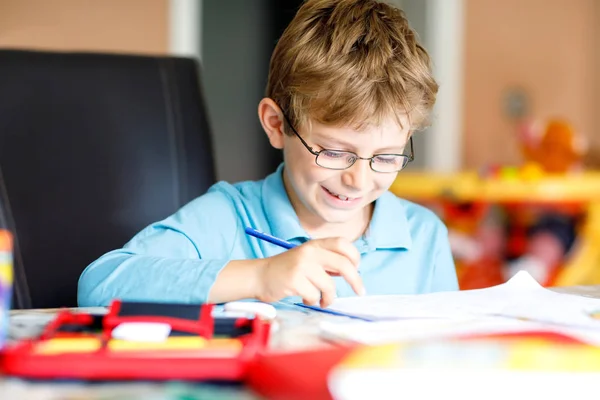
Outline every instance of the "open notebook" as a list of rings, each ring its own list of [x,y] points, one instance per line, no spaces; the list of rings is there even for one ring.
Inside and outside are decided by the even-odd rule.
[[[600,299],[591,298],[554,292],[541,286],[526,271],[521,271],[504,284],[482,289],[413,295],[389,295],[341,298],[335,300],[329,308],[335,312],[377,320],[416,318],[462,318],[476,316],[500,316],[518,318],[600,329]]]
[[[527,272],[521,271],[506,283],[489,288],[472,290],[412,295],[394,295],[342,298],[336,299],[326,311],[357,317],[376,322],[324,322],[322,328],[325,334],[347,336],[349,331],[358,342],[380,342],[388,334],[390,339],[402,331],[407,339],[412,331],[415,337],[420,337],[429,332],[452,332],[473,333],[498,332],[514,330],[535,330],[544,327],[555,327],[564,333],[577,332],[582,336],[589,337],[592,342],[600,342],[600,299],[591,298],[554,292],[539,285]]]
[[[328,374],[328,388],[333,397],[340,400],[351,400],[373,397],[373,387],[382,393],[396,393],[396,397],[441,398],[457,392],[464,399],[479,399],[490,395],[494,398],[567,398],[593,389],[600,375],[600,336],[600,300],[555,292],[540,286],[527,272],[521,272],[504,284],[484,289],[416,295],[376,296],[337,299],[331,306],[332,310],[368,318],[376,322],[343,319],[322,321],[320,328],[321,335],[331,339],[371,345],[361,346]],[[457,338],[506,336],[513,338],[522,338],[526,340],[508,341],[451,340]],[[593,346],[566,344],[582,342]]]

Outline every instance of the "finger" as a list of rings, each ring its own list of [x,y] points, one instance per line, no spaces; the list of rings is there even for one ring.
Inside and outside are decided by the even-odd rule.
[[[332,303],[336,296],[336,290],[335,283],[331,277],[327,273],[323,268],[314,268],[308,276],[309,281],[320,291],[320,306],[324,308]]]
[[[307,278],[303,277],[296,282],[294,289],[296,294],[302,298],[304,304],[309,305],[314,305],[319,304],[321,296],[320,290]]]
[[[341,255],[345,257],[353,264],[355,268],[358,268],[361,258],[360,253],[356,247],[349,241],[345,239],[341,238],[327,238],[325,239],[320,239],[314,241],[316,245],[327,250],[332,251]]]
[[[365,293],[364,284],[357,270],[351,262],[346,257],[339,255],[341,254],[328,251],[324,251],[320,258],[323,267],[326,271],[338,273],[340,275],[348,282],[356,294],[363,296]]]

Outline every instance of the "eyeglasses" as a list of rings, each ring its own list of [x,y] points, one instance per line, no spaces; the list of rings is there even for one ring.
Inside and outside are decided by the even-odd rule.
[[[357,160],[369,160],[370,167],[373,171],[383,173],[391,173],[400,171],[406,167],[408,163],[414,160],[414,156],[413,141],[412,136],[409,140],[410,151],[409,155],[403,154],[377,154],[367,158],[361,157],[355,153],[347,151],[324,149],[316,151],[302,138],[292,125],[285,114],[283,114],[286,121],[292,130],[309,152],[316,156],[315,159],[316,164],[324,168],[336,170],[342,170],[350,168]]]

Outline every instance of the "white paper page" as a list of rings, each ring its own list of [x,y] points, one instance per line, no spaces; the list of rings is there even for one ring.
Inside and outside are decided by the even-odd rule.
[[[592,345],[600,345],[600,330],[583,329],[537,322],[528,321],[512,318],[483,316],[469,319],[409,319],[373,322],[355,321],[324,321],[319,324],[320,336],[330,341],[343,342],[352,342],[367,345],[376,345],[390,343],[429,340],[439,340],[459,338],[467,336],[521,333],[542,331],[565,335]]]
[[[338,298],[330,305],[329,309],[347,314],[377,319],[424,318],[447,318],[466,317],[484,314],[498,314],[505,310],[516,293],[533,290],[539,287],[538,283],[526,273],[522,272],[517,274],[506,283],[489,288],[461,291],[442,292],[414,295],[378,295],[359,297]]]
[[[406,341],[455,338],[459,336],[477,334],[491,334],[515,332],[534,331],[539,329],[539,324],[510,318],[498,317],[478,317],[466,319],[408,319],[372,322],[356,321],[339,322],[335,321],[324,321],[319,325],[321,337],[335,341],[348,341],[368,345],[373,345]]]
[[[472,400],[491,399],[495,400],[516,399],[567,399],[572,398],[593,399],[597,390],[598,380],[600,376],[597,372],[536,371],[505,370],[489,368],[458,368],[448,365],[426,368],[349,368],[337,367],[328,375],[328,388],[334,400],[391,399],[449,399]]]
[[[329,308],[338,312],[379,320],[415,318],[441,318],[446,319],[467,318],[477,316],[503,316],[525,318],[540,322],[552,323],[583,328],[600,329],[600,319],[591,318],[590,314],[597,310],[600,314],[600,299],[595,299],[553,292],[539,285],[528,273],[521,271],[506,283],[485,289],[412,295],[368,296],[336,299]]]
[[[541,288],[536,290],[519,294],[515,294],[513,298],[498,315],[519,318],[572,327],[596,330],[600,330],[600,299],[588,298],[575,295],[557,293],[544,288]]]

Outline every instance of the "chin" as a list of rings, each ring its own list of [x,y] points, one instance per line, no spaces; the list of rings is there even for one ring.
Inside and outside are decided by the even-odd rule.
[[[351,216],[347,215],[332,215],[331,213],[326,215],[321,214],[321,219],[325,222],[329,224],[342,224],[348,222],[352,219]]]
[[[317,212],[323,221],[327,223],[336,223],[336,224],[349,222],[358,216],[364,207],[359,208],[361,209],[349,210],[342,210],[322,209],[318,209]]]

